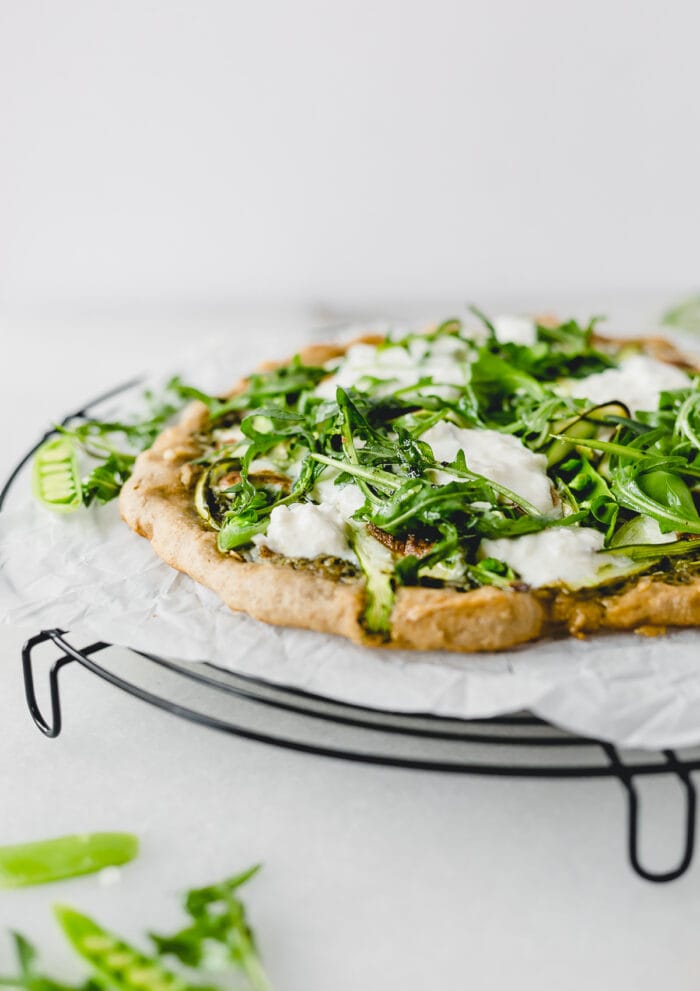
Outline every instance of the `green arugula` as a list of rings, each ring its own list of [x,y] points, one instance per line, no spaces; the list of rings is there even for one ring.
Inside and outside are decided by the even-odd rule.
[[[66,425],[56,426],[57,438],[50,438],[37,451],[34,457],[34,493],[47,508],[57,512],[70,512],[95,503],[103,504],[115,499],[131,473],[137,453],[151,446],[157,436],[190,397],[191,390],[176,380],[171,380],[163,397],[158,399],[148,390],[143,396],[148,408],[145,417],[130,422],[91,419],[81,419]],[[81,464],[86,460],[91,467],[89,471],[81,478]]]
[[[190,967],[205,970],[220,969],[230,964],[244,973],[254,991],[270,991],[271,986],[265,974],[258,954],[255,937],[247,918],[245,907],[238,895],[238,890],[258,873],[261,865],[256,865],[245,871],[217,884],[189,891],[184,902],[184,907],[191,920],[187,926],[170,935],[149,934],[160,957],[170,955]]]
[[[616,360],[598,346],[594,320],[585,326],[573,321],[536,328],[536,342],[530,346],[500,342],[488,317],[474,309],[487,331],[481,344],[464,331],[459,321],[449,319],[428,335],[410,334],[379,346],[424,351],[444,338],[460,339],[472,354],[464,386],[431,392],[430,379],[417,373],[416,386],[403,386],[387,395],[385,379],[367,375],[352,389],[337,389],[334,401],[315,395],[315,386],[334,369],[309,369],[296,359],[287,367],[252,378],[224,407],[210,403],[215,423],[239,424],[244,440],[222,451],[215,446],[202,459],[208,471],[219,457],[241,457],[241,482],[208,499],[218,509],[210,524],[219,529],[219,549],[245,551],[253,536],[264,533],[274,507],[314,499],[314,485],[320,476],[355,481],[366,501],[351,521],[352,541],[367,583],[366,625],[380,634],[387,631],[396,584],[445,583],[463,588],[488,583],[505,587],[516,578],[502,562],[480,562],[477,550],[483,537],[512,537],[556,525],[581,524],[603,530],[608,547],[619,529],[636,516],[651,516],[664,531],[699,532],[697,500],[700,471],[700,392],[697,385],[663,395],[658,409],[631,416],[624,405],[614,402],[591,409],[585,400],[570,398],[559,385],[562,380],[593,374],[614,366]],[[462,452],[451,464],[440,464],[421,436],[442,419],[461,427],[484,427],[515,435],[532,450],[546,453],[551,481],[568,513],[564,519],[545,518],[515,491],[472,472]],[[292,474],[286,492],[250,480],[249,465],[262,455]],[[367,527],[380,530],[395,543],[380,551],[364,536]],[[446,485],[435,484],[435,471],[452,478]]]

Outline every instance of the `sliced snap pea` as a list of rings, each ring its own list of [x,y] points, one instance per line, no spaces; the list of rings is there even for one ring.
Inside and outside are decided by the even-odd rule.
[[[33,465],[33,488],[35,496],[48,508],[56,512],[65,513],[77,510],[82,504],[82,491],[75,445],[69,437],[58,437],[44,443],[35,453]]]
[[[220,519],[223,514],[220,507],[216,506],[217,496],[212,492],[212,488],[230,471],[240,471],[241,463],[240,459],[225,459],[202,472],[197,481],[194,496],[195,507],[200,517],[214,529],[218,530],[221,528]]]
[[[131,833],[95,833],[91,834],[69,835],[42,841],[0,847],[0,888],[19,887],[45,883],[95,872],[109,866],[118,866],[131,860],[138,854],[138,838]]]
[[[102,928],[95,921],[67,906],[58,905],[54,908],[55,916],[65,935],[78,954],[89,963],[96,973],[107,985],[116,991],[187,991],[191,987],[155,959],[147,956]]]
[[[630,418],[630,411],[623,403],[611,402],[590,408],[584,413],[572,419],[555,425],[552,435],[562,435],[563,439],[559,439],[555,436],[547,451],[547,461],[548,467],[552,467],[562,461],[575,446],[576,439],[585,440],[595,438],[601,427],[605,425],[603,421],[605,417],[613,416]]]

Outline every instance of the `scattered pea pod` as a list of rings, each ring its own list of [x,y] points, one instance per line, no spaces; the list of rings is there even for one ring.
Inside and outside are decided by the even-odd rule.
[[[33,465],[33,490],[35,495],[47,508],[60,513],[68,513],[76,510],[82,506],[82,491],[75,445],[71,438],[61,436],[45,442],[36,452]]]
[[[18,887],[44,883],[95,872],[105,867],[121,865],[133,859],[138,854],[138,839],[132,833],[102,833],[70,835],[42,841],[0,847],[0,888]]]
[[[54,910],[58,922],[67,938],[78,954],[93,968],[99,978],[115,991],[188,991],[192,987],[161,964],[157,959],[147,956],[122,940],[106,931],[93,920],[69,907],[58,905]]]

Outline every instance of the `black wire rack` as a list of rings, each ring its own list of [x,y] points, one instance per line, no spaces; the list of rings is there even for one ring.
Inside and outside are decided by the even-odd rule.
[[[34,723],[46,737],[56,738],[62,730],[62,709],[59,676],[68,665],[76,665],[134,697],[174,715],[241,738],[307,754],[372,765],[457,775],[475,775],[527,779],[617,779],[627,798],[627,850],[632,869],[645,880],[660,883],[676,880],[688,870],[694,854],[697,796],[692,774],[700,769],[700,747],[679,750],[645,751],[622,750],[608,742],[571,735],[526,712],[474,721],[423,714],[408,714],[353,705],[202,663],[191,664],[98,642],[77,646],[62,629],[48,629],[29,639],[22,650],[22,667],[27,705]],[[650,870],[640,861],[641,805],[639,782],[662,776],[674,778],[680,785],[685,810],[681,854],[675,866],[666,870]],[[63,424],[88,416],[99,405],[139,384],[131,381],[98,398],[64,419]],[[55,431],[49,430],[18,464],[0,492],[0,509],[38,446]],[[38,691],[40,676],[48,685]],[[46,695],[46,703],[40,705],[38,694]]]

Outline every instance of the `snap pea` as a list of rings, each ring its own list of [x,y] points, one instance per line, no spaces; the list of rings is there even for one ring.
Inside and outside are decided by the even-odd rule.
[[[622,403],[612,402],[593,407],[573,419],[563,423],[555,424],[555,428],[549,435],[552,440],[547,452],[547,464],[550,469],[563,460],[582,441],[594,439],[601,427],[609,426],[605,419],[613,416],[629,419],[630,413],[628,408]]]
[[[121,865],[133,859],[138,851],[138,838],[131,833],[94,833],[90,834],[70,835],[42,841],[0,847],[0,888],[19,887],[45,883],[95,872],[105,867]]]
[[[189,991],[192,987],[161,964],[158,960],[144,954],[105,930],[92,919],[67,906],[58,905],[54,909],[55,916],[65,935],[78,954],[94,969],[98,978],[116,991]]]
[[[82,491],[75,445],[71,438],[62,436],[45,442],[36,452],[33,464],[33,490],[35,495],[47,508],[60,513],[68,513],[77,510],[82,504]]]

